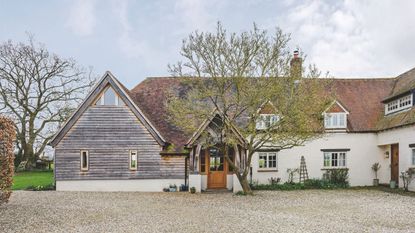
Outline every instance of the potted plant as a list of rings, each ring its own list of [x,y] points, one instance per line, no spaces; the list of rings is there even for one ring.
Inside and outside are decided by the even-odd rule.
[[[191,186],[190,191],[192,194],[196,193],[196,188],[195,187],[192,187]]]
[[[379,163],[375,163],[371,166],[373,167],[371,167],[375,174],[375,179],[373,179],[373,186],[378,186],[379,184],[379,180],[377,175],[379,170],[380,170],[381,166]]]
[[[181,192],[188,191],[188,186],[184,184],[183,183],[180,187],[180,190]]]
[[[176,184],[172,184],[174,185],[170,184],[169,189],[170,192],[176,192],[177,191],[177,187]]]

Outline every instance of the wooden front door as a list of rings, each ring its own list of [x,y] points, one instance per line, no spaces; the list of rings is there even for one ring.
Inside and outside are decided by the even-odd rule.
[[[226,182],[227,164],[226,162],[223,154],[219,152],[219,150],[215,148],[211,148],[207,150],[206,150],[208,161],[208,188],[213,189],[226,188]]]
[[[392,145],[391,146],[391,180],[395,181],[397,185],[399,182],[399,144],[394,144]]]

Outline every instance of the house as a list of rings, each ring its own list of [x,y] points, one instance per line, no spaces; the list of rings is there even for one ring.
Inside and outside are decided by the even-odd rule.
[[[216,114],[203,122],[198,130],[191,136],[169,122],[166,106],[166,102],[173,89],[178,93],[185,93],[187,88],[179,78],[168,77],[148,78],[129,91],[110,72],[106,72],[79,107],[54,137],[50,144],[55,148],[55,177],[57,190],[74,191],[160,191],[171,184],[187,184],[198,191],[219,188],[237,191],[240,187],[238,180],[220,153],[215,148],[204,148],[199,138],[204,131],[215,135],[215,124],[221,123]],[[327,169],[349,168],[349,182],[352,186],[371,185],[375,175],[370,167],[376,162],[382,164],[378,175],[381,183],[389,183],[390,179],[401,185],[399,178],[400,172],[415,166],[415,71],[414,69],[394,78],[362,79],[334,79],[333,84],[336,91],[336,99],[324,113],[324,123],[326,130],[324,137],[309,142],[302,146],[280,151],[266,148],[257,152],[252,160],[251,182],[268,183],[270,178],[280,178],[285,182],[288,178],[287,169],[300,167],[300,158],[304,156],[310,178],[321,178]],[[239,134],[240,144],[229,150],[232,159],[237,165],[246,163],[244,155],[246,151],[243,137]],[[278,120],[277,116],[265,111],[259,128]]]

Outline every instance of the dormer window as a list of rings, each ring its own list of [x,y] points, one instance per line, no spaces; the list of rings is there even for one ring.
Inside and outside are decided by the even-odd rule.
[[[324,116],[324,125],[326,129],[330,129],[347,128],[347,117],[346,113],[325,113]]]
[[[414,95],[410,94],[395,100],[388,102],[390,103],[385,104],[385,115],[389,114],[403,110],[407,109],[413,106],[413,96]]]
[[[268,128],[272,126],[278,122],[280,118],[279,117],[278,115],[274,114],[260,114],[260,115],[257,121],[256,125],[256,129],[263,130]]]
[[[335,101],[323,112],[324,118],[324,125],[325,129],[346,129],[347,127],[347,116],[349,113],[344,106],[337,101]]]

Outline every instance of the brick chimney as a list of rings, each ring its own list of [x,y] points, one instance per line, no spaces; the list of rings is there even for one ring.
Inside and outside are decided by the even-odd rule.
[[[300,78],[302,77],[302,59],[299,55],[299,51],[298,49],[294,51],[293,56],[293,57],[290,62],[290,75],[299,79]]]

